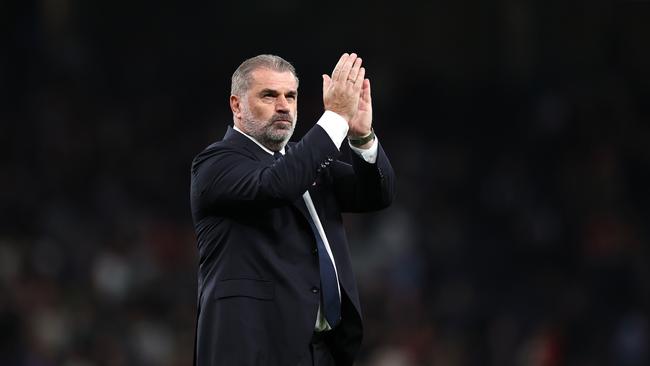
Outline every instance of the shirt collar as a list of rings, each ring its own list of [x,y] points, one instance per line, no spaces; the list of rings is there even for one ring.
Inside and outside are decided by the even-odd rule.
[[[274,152],[264,146],[260,143],[254,138],[245,133],[240,129],[237,126],[233,125],[233,129],[237,131],[243,135],[248,138],[256,144],[262,149],[269,154],[273,156]],[[285,148],[283,147],[280,152],[280,153],[284,155],[285,153]]]

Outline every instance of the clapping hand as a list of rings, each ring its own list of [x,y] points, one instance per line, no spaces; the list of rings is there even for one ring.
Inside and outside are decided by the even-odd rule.
[[[372,105],[370,81],[365,78],[365,68],[361,67],[362,61],[355,53],[350,54],[344,53],[339,60],[332,73],[331,79],[328,75],[323,75],[323,97],[325,109],[335,112],[342,116],[348,121],[349,127],[348,137],[363,137],[370,133],[372,125]]]
[[[350,54],[344,53],[339,60],[332,73],[331,77],[327,75],[323,75],[323,100],[326,111],[327,109],[341,115],[349,124],[357,112],[359,107],[359,103],[362,87],[364,83],[365,69],[361,67],[362,59],[357,57],[355,53]]]
[[[349,128],[348,137],[365,137],[371,133],[372,125],[372,104],[370,83],[369,79],[364,79],[361,90],[357,111],[349,122]]]

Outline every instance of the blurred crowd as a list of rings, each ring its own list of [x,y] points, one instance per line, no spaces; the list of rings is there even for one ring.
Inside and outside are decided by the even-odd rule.
[[[358,366],[497,365],[549,366],[644,365],[650,364],[650,231],[650,144],[650,75],[637,66],[650,58],[640,42],[648,33],[636,14],[650,10],[642,0],[635,8],[614,7],[616,16],[606,18],[612,3],[601,1],[579,23],[591,30],[564,43],[567,56],[586,52],[597,61],[562,66],[561,57],[549,58],[561,32],[538,39],[539,53],[530,51],[523,36],[534,37],[532,9],[505,0],[501,56],[485,59],[483,70],[467,49],[483,49],[458,33],[458,46],[433,41],[413,70],[419,77],[403,77],[404,62],[371,47],[358,50],[372,68],[376,131],[397,173],[397,197],[392,207],[378,214],[345,216],[364,314],[365,338]],[[2,5],[6,13],[15,14],[7,33],[11,52],[0,59],[1,108],[0,249],[0,365],[15,366],[176,366],[191,365],[196,307],[196,247],[189,209],[189,168],[192,157],[213,140],[220,139],[231,119],[227,103],[230,73],[244,58],[267,50],[268,45],[230,48],[226,56],[208,40],[225,46],[226,14],[216,31],[205,26],[214,12],[193,23],[182,6],[165,8],[146,18],[151,7],[136,5],[120,16],[127,3],[89,5],[73,1],[51,0]],[[296,139],[310,127],[321,112],[318,79],[340,52],[335,43],[317,45],[329,59],[316,61],[297,46],[278,43],[270,50],[295,62],[301,77],[300,119]],[[607,49],[581,44],[595,34]],[[468,32],[484,29],[477,15],[472,16]],[[171,27],[162,20],[175,14],[183,21]],[[437,64],[433,53],[441,48],[449,52]],[[383,20],[391,12],[377,8],[372,15]],[[412,51],[421,47],[412,41],[403,45]],[[101,24],[100,15],[114,21]]]

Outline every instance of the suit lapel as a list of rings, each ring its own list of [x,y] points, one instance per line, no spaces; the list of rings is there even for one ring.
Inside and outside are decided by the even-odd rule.
[[[274,160],[273,156],[263,150],[254,142],[247,137],[230,126],[228,126],[227,130],[224,136],[223,140],[231,143],[243,148],[251,153],[258,161],[265,162],[271,164]]]
[[[305,218],[305,219],[309,220],[310,216],[303,197],[301,196],[293,202],[292,201],[292,206],[298,210]]]

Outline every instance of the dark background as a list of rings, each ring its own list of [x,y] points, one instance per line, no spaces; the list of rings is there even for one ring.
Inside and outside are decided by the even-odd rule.
[[[224,133],[232,118],[227,102],[232,71],[247,57],[272,52],[294,63],[301,78],[298,139],[322,114],[321,73],[329,73],[342,52],[357,51],[364,59],[373,88],[376,131],[398,175],[398,195],[392,208],[377,214],[346,217],[364,309],[366,335],[358,366],[476,365],[648,365],[650,290],[649,216],[650,152],[650,3],[646,0],[551,0],[315,2],[253,2],[24,0],[0,2],[3,49],[0,58],[0,366],[187,365],[191,364],[196,296],[196,251],[189,207],[189,167],[193,156]]]

